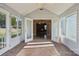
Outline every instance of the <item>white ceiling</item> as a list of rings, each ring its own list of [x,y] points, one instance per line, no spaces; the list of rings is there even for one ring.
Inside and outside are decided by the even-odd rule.
[[[6,5],[8,5],[10,7],[23,15],[25,15],[39,8],[43,8],[47,9],[52,12],[58,15],[59,15],[65,11],[73,5],[75,4],[73,3],[6,3]]]

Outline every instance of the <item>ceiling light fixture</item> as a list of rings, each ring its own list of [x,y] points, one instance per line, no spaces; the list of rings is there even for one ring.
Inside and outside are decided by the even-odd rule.
[[[40,8],[40,10],[45,10],[42,8]]]

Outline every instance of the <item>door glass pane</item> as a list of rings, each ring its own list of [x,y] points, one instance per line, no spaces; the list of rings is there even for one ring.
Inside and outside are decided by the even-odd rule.
[[[27,20],[27,37],[28,39],[32,37],[32,27],[31,23],[33,23],[31,21]]]
[[[2,13],[0,13],[0,49],[4,48],[6,46],[6,42],[5,38],[6,34],[6,15]]]

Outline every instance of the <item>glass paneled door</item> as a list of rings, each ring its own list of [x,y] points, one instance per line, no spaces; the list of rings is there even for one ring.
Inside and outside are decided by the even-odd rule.
[[[33,24],[32,20],[27,20],[27,41],[29,41],[33,40]]]

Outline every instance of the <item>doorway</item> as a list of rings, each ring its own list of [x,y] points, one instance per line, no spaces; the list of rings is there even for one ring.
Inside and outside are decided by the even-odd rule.
[[[33,36],[34,40],[36,38],[44,39],[48,39],[51,40],[51,20],[43,20],[35,19],[37,20],[33,20]]]
[[[45,23],[39,23],[41,24],[37,23],[36,24],[36,36],[42,38],[47,38],[47,24]]]

